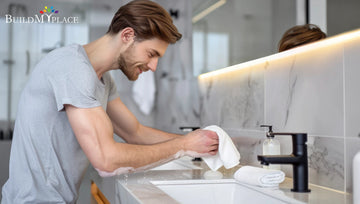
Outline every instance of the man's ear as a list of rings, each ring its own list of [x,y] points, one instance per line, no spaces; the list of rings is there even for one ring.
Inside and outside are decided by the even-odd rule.
[[[125,43],[127,43],[133,41],[134,36],[135,38],[135,33],[133,28],[129,27],[127,27],[123,29],[120,34],[121,40]]]

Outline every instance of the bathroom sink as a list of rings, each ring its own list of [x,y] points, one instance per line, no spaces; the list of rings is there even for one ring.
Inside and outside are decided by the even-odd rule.
[[[190,157],[182,157],[182,158],[172,161],[154,168],[150,169],[151,170],[185,170],[198,169],[202,169],[202,168],[193,164],[191,160],[193,159]]]
[[[246,203],[264,203],[268,204],[295,203],[303,203],[288,197],[281,191],[276,189],[266,189],[257,187],[253,187],[243,184],[237,182],[233,179],[223,179],[221,180],[185,180],[163,181],[151,181],[151,183],[177,201],[182,204],[202,203],[213,204],[220,204],[227,203],[225,204]]]

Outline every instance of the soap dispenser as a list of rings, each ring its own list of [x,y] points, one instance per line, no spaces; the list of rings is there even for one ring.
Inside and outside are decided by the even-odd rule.
[[[274,136],[272,130],[272,126],[270,125],[262,125],[259,127],[266,127],[268,128],[268,132],[266,134],[266,138],[263,143],[262,147],[263,151],[263,155],[280,155],[280,143]],[[277,165],[271,164],[269,165],[263,165],[263,168],[268,169],[280,170],[280,165]]]

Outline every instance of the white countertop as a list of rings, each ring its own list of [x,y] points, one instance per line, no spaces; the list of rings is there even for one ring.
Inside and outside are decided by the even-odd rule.
[[[100,189],[105,195],[106,197],[111,196],[115,196],[115,198],[108,198],[116,203],[124,203],[128,204],[137,203],[149,204],[154,203],[178,203],[177,201],[151,183],[151,181],[191,180],[197,180],[204,179],[204,173],[209,170],[209,169],[204,162],[194,162],[192,163],[198,166],[203,168],[202,169],[182,170],[153,170],[122,175],[121,175],[105,179],[110,180],[115,182],[115,193],[108,193],[100,186],[104,179],[97,176],[93,179],[98,185]],[[279,189],[269,189],[252,186],[246,186],[270,195],[279,195],[294,201],[288,203],[334,203],[339,204],[344,203],[352,203],[351,199],[351,195],[338,191],[311,184],[309,186],[311,193],[295,193],[291,191],[292,185],[292,179],[286,178],[284,182],[280,184]],[[218,170],[223,174],[223,179],[233,179],[233,173],[241,166],[237,166],[231,169],[222,168]]]

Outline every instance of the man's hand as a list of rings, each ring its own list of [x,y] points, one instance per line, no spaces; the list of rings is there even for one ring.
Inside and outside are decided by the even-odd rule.
[[[219,141],[218,136],[215,132],[207,130],[203,130],[199,129],[197,130],[189,133],[183,137],[184,141],[184,148],[183,146],[184,151],[191,156],[213,155],[217,154]]]

